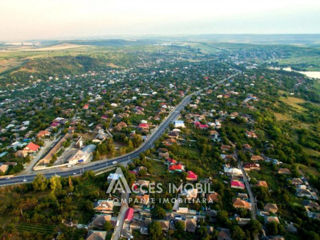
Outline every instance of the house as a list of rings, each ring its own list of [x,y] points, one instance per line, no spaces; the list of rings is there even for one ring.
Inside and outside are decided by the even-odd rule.
[[[186,180],[189,181],[197,181],[198,177],[194,172],[190,171],[187,172]]]
[[[257,182],[256,186],[261,187],[269,188],[268,187],[268,185],[266,181],[258,181],[258,184]]]
[[[169,158],[169,153],[167,149],[165,148],[161,148],[158,150],[159,154],[158,152],[159,157],[161,157],[167,159]]]
[[[227,162],[232,161],[236,161],[236,159],[235,155],[231,154],[221,154],[220,156],[223,160]]]
[[[287,175],[291,174],[291,171],[287,168],[279,168],[278,173],[278,174]]]
[[[246,136],[249,138],[257,138],[257,136],[255,132],[253,131],[246,131]]]
[[[136,200],[141,204],[144,205],[148,205],[149,203],[149,195],[145,194],[141,196],[140,195],[136,196]]]
[[[169,172],[183,172],[185,169],[184,165],[183,165],[179,163],[174,165],[169,166]]]
[[[248,194],[246,193],[237,193],[237,197],[241,199],[248,199]]]
[[[303,183],[303,182],[301,178],[294,178],[291,180],[291,184],[296,186],[304,184]]]
[[[86,240],[105,240],[107,233],[106,231],[95,231],[92,230],[88,232],[88,236],[87,236]]]
[[[88,110],[89,108],[89,104],[85,104],[83,107],[83,110]]]
[[[94,208],[95,211],[103,213],[109,213],[113,211],[114,203],[113,201],[109,200],[100,200],[96,202]]]
[[[245,189],[245,186],[243,182],[239,180],[232,180],[231,183],[231,188],[238,189]]]
[[[199,128],[200,129],[207,129],[209,126],[206,124],[201,124],[200,122],[196,121],[194,123],[195,127]]]
[[[5,173],[6,173],[9,167],[7,164],[0,164],[0,172]]]
[[[125,221],[129,221],[128,222],[132,220],[133,218],[134,213],[134,209],[132,208],[128,208],[125,215]]]
[[[190,189],[185,191],[187,192],[183,193],[186,195],[186,199],[189,200],[197,198],[198,193],[198,189],[194,188]]]
[[[31,142],[23,149],[24,152],[29,153],[33,153],[38,151],[40,147],[40,146]]]
[[[186,231],[189,232],[195,233],[194,232],[196,231],[197,225],[197,219],[195,218],[187,218],[185,222],[186,227]]]
[[[270,223],[270,222],[274,222],[279,223],[280,222],[278,217],[276,216],[266,216],[265,218],[265,222]]]
[[[320,211],[320,206],[317,202],[309,200],[303,200],[302,204],[305,208],[308,211],[313,210]]]
[[[147,123],[140,123],[138,127],[140,130],[149,130],[149,124]]]
[[[107,120],[108,118],[108,116],[106,115],[102,115],[101,118],[103,120]]]
[[[103,229],[104,229],[105,223],[108,222],[112,221],[112,216],[109,214],[102,214],[100,215],[96,215],[90,225],[94,228]]]
[[[239,113],[238,112],[234,112],[229,115],[231,119],[234,119],[239,116]]]
[[[247,224],[251,221],[251,218],[246,218],[236,217],[235,219],[240,226],[243,226]]]
[[[244,149],[248,151],[252,150],[252,146],[248,144],[244,144],[243,147]]]
[[[45,137],[50,136],[51,133],[49,131],[45,130],[43,130],[39,131],[39,133],[37,134],[37,138],[41,138]]]
[[[185,128],[185,126],[184,121],[180,120],[176,120],[175,122],[174,120],[174,128]]]
[[[187,207],[180,207],[175,211],[179,214],[188,214],[189,210]]]
[[[244,170],[247,171],[256,170],[260,170],[260,164],[254,163],[248,163],[244,164]]]
[[[232,240],[230,230],[225,228],[220,228],[218,229],[219,231],[218,235],[217,240]]]
[[[169,165],[173,165],[177,164],[177,161],[171,158],[167,158],[166,161],[167,164]]]
[[[211,140],[215,142],[219,142],[220,141],[219,134],[216,130],[211,130],[210,132]]]
[[[117,124],[115,128],[117,131],[121,131],[122,129],[127,127],[127,124],[125,122],[121,121],[121,122]]]
[[[316,212],[314,212],[308,211],[307,214],[308,217],[312,219],[315,219],[319,221],[320,219],[320,213]]]
[[[267,203],[264,207],[264,211],[269,212],[274,214],[277,213],[278,209],[277,205],[272,203]]]
[[[220,198],[219,194],[216,192],[208,194],[207,195],[207,199],[208,203],[218,202]]]
[[[308,189],[297,189],[296,191],[296,195],[299,197],[304,197],[314,200],[318,200],[318,197],[316,193],[311,191]]]
[[[179,132],[175,131],[171,131],[168,135],[170,138],[175,138],[176,140],[179,136]]]
[[[224,172],[228,175],[233,176],[242,176],[242,172],[241,169],[237,168],[230,168],[225,166],[224,168]]]
[[[277,235],[278,236],[273,236],[270,238],[268,239],[271,240],[285,240],[285,238],[281,236]]]
[[[248,202],[239,198],[235,198],[237,199],[233,200],[233,206],[234,208],[238,208],[251,209],[251,203]]]
[[[220,149],[222,150],[220,151],[226,152],[231,150],[233,148],[229,145],[221,145]]]
[[[170,224],[169,220],[157,220],[157,222],[159,222],[161,226],[162,231],[166,231],[165,232],[169,231]]]
[[[261,161],[265,159],[261,156],[259,155],[258,155],[255,155],[251,156],[251,161]]]

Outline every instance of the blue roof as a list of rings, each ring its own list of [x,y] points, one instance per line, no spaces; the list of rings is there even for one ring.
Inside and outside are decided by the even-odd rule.
[[[175,120],[174,123],[184,123],[184,121],[182,120]]]
[[[2,152],[1,154],[0,152],[0,157],[2,157],[8,154],[8,152]]]

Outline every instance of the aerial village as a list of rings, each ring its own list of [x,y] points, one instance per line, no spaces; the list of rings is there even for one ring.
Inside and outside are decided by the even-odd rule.
[[[114,202],[109,200],[97,200],[96,205],[99,210],[102,204],[105,212],[98,211],[89,226],[89,237],[102,234],[106,237],[107,232],[103,231],[106,222],[110,222],[115,231],[120,231],[122,237],[130,239],[138,236],[152,234],[158,227],[165,236],[186,236],[185,234],[179,235],[179,231],[194,234],[202,234],[201,239],[213,234],[218,239],[244,239],[255,236],[260,225],[264,239],[286,239],[281,235],[287,232],[294,235],[297,231],[296,222],[286,211],[285,203],[276,197],[277,185],[282,185],[290,190],[288,194],[302,205],[310,219],[320,220],[320,209],[318,191],[310,185],[305,177],[298,173],[293,174],[291,166],[279,160],[268,156],[262,152],[259,146],[260,131],[255,129],[256,121],[254,117],[250,112],[256,111],[264,94],[257,95],[253,94],[257,75],[245,75],[244,92],[238,90],[236,80],[232,80],[223,87],[216,88],[215,93],[210,89],[194,98],[179,118],[175,120],[165,135],[159,141],[154,148],[138,160],[128,166],[128,174],[134,176],[129,178],[131,188],[140,190],[129,196],[135,200],[130,203],[121,205],[121,209],[125,208],[125,213],[121,219],[121,214],[115,215],[110,207],[119,204],[116,198]],[[209,193],[199,193],[196,189],[182,190],[175,194],[167,193],[157,194],[148,191],[149,186],[157,181],[209,184],[213,185],[214,191]],[[220,162],[206,162],[207,154],[211,152],[210,147],[215,149],[215,157]],[[115,173],[109,173],[108,182],[121,178]],[[199,155],[193,155],[193,148],[201,150]],[[238,226],[251,230],[247,232],[242,231]],[[164,197],[170,197],[170,201],[162,202]],[[216,169],[211,171],[210,164],[214,164]],[[124,224],[119,227],[122,218]]]
[[[243,70],[240,74],[217,86],[211,84],[235,73],[234,69],[224,62],[206,64],[177,61],[184,56],[175,56],[168,65],[161,59],[156,63],[142,63],[143,71],[139,71],[135,68],[113,68],[103,71],[89,71],[83,74],[50,76],[46,79],[38,79],[30,75],[31,86],[17,86],[15,90],[1,91],[0,113],[2,117],[0,132],[0,178],[9,178],[17,174],[46,171],[52,169],[68,169],[95,161],[112,159],[131,152],[140,147],[185,96],[201,89],[207,89],[192,97],[191,101],[165,132],[150,148],[128,164],[115,166],[102,174],[105,178],[102,183],[97,184],[101,190],[95,192],[85,191],[91,194],[79,208],[86,213],[86,219],[69,213],[59,220],[66,228],[83,230],[87,239],[110,239],[115,236],[127,239],[142,239],[149,235],[153,239],[167,238],[186,239],[190,236],[197,236],[201,239],[255,239],[259,235],[264,239],[281,240],[294,235],[308,223],[313,224],[320,220],[319,194],[311,177],[291,163],[299,162],[301,149],[287,141],[285,129],[279,130],[278,125],[274,126],[275,118],[264,111],[276,89],[285,83],[278,81],[282,73],[265,71],[257,72],[254,63],[243,68],[241,60],[236,64]],[[165,186],[163,193],[150,192],[150,186],[158,183],[193,184],[210,185],[212,190],[209,194],[190,187],[171,194]],[[122,170],[130,188],[136,190],[126,196],[122,193],[106,193],[107,187],[114,181],[118,181],[122,176],[113,171],[119,166]],[[69,203],[73,196],[73,184],[81,185],[76,176],[67,180]],[[293,86],[292,94],[306,80],[298,76],[289,76],[300,84]],[[84,173],[84,180],[94,179],[94,173]],[[237,57],[233,55],[232,60],[237,61]]]

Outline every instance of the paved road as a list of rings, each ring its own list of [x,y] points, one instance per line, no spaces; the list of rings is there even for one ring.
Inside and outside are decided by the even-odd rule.
[[[250,198],[251,206],[251,218],[254,220],[256,220],[256,217],[257,207],[255,198],[251,189],[251,187],[248,180],[247,175],[243,167],[242,161],[238,160],[238,168],[240,168],[242,172],[243,176],[243,180],[245,184],[246,188]],[[259,240],[258,234],[255,234],[254,236],[254,240]]]
[[[100,171],[115,165],[122,163],[126,163],[137,157],[142,153],[152,147],[154,143],[164,132],[171,122],[172,122],[178,117],[180,113],[189,103],[192,97],[192,96],[200,94],[203,91],[216,86],[223,83],[239,74],[238,73],[217,82],[209,87],[195,92],[185,97],[171,112],[162,122],[157,128],[146,140],[140,147],[132,152],[122,156],[111,159],[105,159],[100,161],[88,163],[89,164],[75,166],[69,170],[70,169],[55,169],[49,170],[45,172],[41,171],[41,172],[45,177],[50,178],[55,175],[58,175],[62,177],[81,175],[86,171]],[[21,175],[9,178],[0,179],[0,186],[12,185],[22,183],[31,183],[36,175],[36,173],[32,174],[26,175]]]
[[[121,208],[117,218],[117,223],[112,236],[111,239],[112,240],[116,240],[120,238],[124,223],[125,220],[125,216],[127,211],[129,207],[128,206],[129,194],[127,193],[123,193],[121,196]]]

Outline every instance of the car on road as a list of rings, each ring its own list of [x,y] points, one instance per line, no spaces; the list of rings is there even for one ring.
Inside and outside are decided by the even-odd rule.
[[[117,164],[117,161],[113,161],[112,164],[115,165]]]

